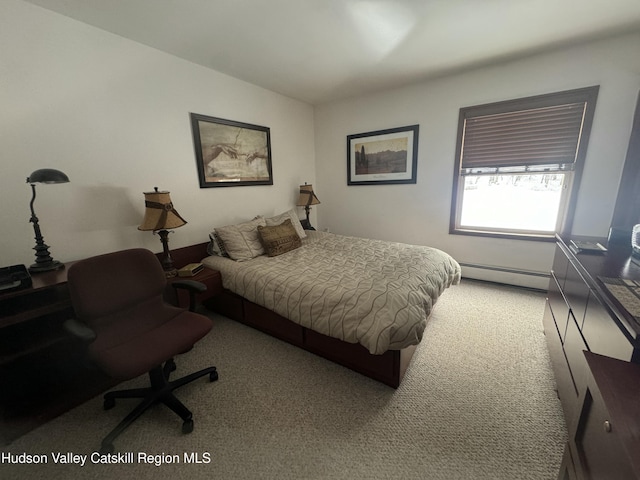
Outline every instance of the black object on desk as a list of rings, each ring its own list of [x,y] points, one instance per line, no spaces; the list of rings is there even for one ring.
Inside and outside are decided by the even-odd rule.
[[[32,283],[31,277],[25,265],[14,265],[12,266],[0,268],[0,292],[4,293],[31,287]]]
[[[603,253],[607,252],[607,248],[603,246],[600,242],[579,240],[574,240],[572,239],[569,244],[569,248],[575,253]]]

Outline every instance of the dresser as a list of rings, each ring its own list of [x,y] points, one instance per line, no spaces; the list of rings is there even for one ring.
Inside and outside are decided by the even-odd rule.
[[[579,423],[581,412],[585,412],[586,397],[593,374],[584,351],[628,363],[640,363],[640,326],[633,317],[607,289],[599,278],[629,278],[640,279],[640,266],[630,259],[631,248],[626,242],[609,245],[607,253],[576,253],[569,247],[571,239],[557,236],[556,249],[551,273],[543,322],[545,333],[560,399],[569,431]],[[606,239],[582,238],[578,240],[598,241],[606,246]],[[600,478],[579,475],[560,478]],[[578,460],[577,472],[583,471]],[[569,449],[564,456],[571,459]],[[635,413],[640,411],[638,404]]]
[[[600,480],[631,480],[640,478],[640,418],[638,414],[640,393],[640,365],[587,352],[583,352],[587,364],[586,387],[580,396],[580,409],[574,417],[568,420],[569,439],[566,445],[559,480],[585,479]]]

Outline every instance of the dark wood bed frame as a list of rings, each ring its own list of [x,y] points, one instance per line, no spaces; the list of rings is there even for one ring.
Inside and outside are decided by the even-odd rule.
[[[206,307],[227,317],[252,327],[332,361],[394,388],[399,387],[417,346],[411,346],[401,350],[390,350],[381,355],[373,355],[363,346],[342,341],[316,332],[293,322],[230,291],[223,288],[221,293],[202,302]],[[171,252],[174,263],[178,268],[191,262],[199,262],[208,255],[206,250],[207,242],[175,250]]]
[[[249,301],[223,288],[222,294],[216,296],[205,302],[205,306],[227,317],[245,324],[337,363],[394,388],[398,387],[407,369],[416,346],[411,346],[401,350],[390,350],[381,355],[372,355],[361,345],[348,343],[316,332],[293,322],[263,307]]]

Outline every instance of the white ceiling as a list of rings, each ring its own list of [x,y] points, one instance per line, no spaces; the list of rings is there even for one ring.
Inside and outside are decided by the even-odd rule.
[[[315,104],[420,81],[448,73],[623,32],[640,31],[640,0],[25,0],[34,4],[226,74],[303,101]]]

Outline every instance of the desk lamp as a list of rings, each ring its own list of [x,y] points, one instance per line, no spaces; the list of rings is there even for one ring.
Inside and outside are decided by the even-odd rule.
[[[69,179],[66,174],[58,170],[46,168],[34,171],[26,180],[31,186],[32,190],[32,198],[30,204],[31,215],[30,220],[34,228],[36,244],[34,248],[37,261],[28,268],[30,273],[34,273],[45,272],[64,268],[64,264],[52,258],[49,251],[49,246],[45,244],[40,228],[38,219],[34,210],[34,204],[36,196],[36,183],[51,184],[68,183]]]
[[[142,231],[153,231],[153,233],[159,235],[163,247],[164,257],[161,262],[167,278],[173,277],[177,275],[177,270],[174,268],[168,245],[168,241],[169,229],[181,227],[187,223],[178,213],[174,208],[168,191],[158,191],[158,187],[155,187],[153,192],[144,192],[145,198],[145,215],[142,224],[137,228]]]

